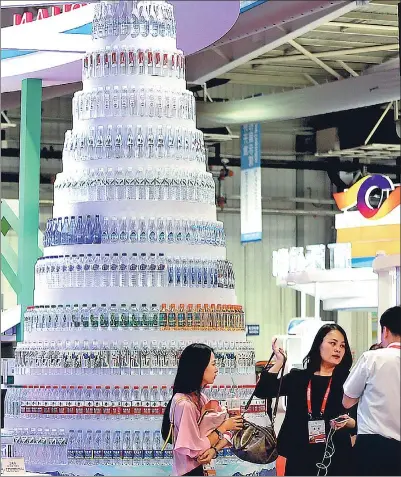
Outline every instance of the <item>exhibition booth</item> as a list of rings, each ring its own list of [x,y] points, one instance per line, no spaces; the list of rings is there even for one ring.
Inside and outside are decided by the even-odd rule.
[[[2,316],[2,333],[17,325],[13,384],[3,381],[2,387],[6,388],[4,428],[2,432],[2,459],[10,459],[29,473],[60,475],[171,476],[172,446],[164,449],[160,429],[162,416],[170,397],[180,352],[191,342],[205,342],[214,348],[219,372],[215,384],[206,390],[210,398],[227,405],[239,399],[242,412],[256,384],[254,347],[246,332],[246,311],[237,300],[233,267],[226,254],[226,240],[223,223],[217,219],[213,176],[207,169],[207,153],[202,132],[196,128],[195,96],[186,89],[185,56],[212,44],[231,29],[240,14],[240,2],[140,2],[130,1],[63,5],[55,1],[51,15],[42,10],[37,19],[26,13],[15,18],[15,26],[4,28],[2,91],[22,91],[22,109],[28,115],[20,137],[28,143],[21,153],[21,171],[19,217],[7,209],[7,221],[19,229],[19,261],[29,269],[23,278],[5,267],[4,272],[18,291],[18,306]],[[337,243],[277,249],[272,258],[272,268],[278,287],[288,287],[301,294],[301,316],[288,318],[287,334],[278,336],[289,357],[285,371],[302,366],[302,360],[322,323],[320,310],[384,310],[400,301],[400,186],[380,175],[367,176],[334,198],[341,213],[335,216]],[[38,247],[38,222],[32,219],[39,210],[40,134],[40,109],[43,87],[65,85],[82,79],[82,91],[75,92],[72,102],[73,128],[65,133],[62,171],[55,179],[53,214],[43,235],[43,256]],[[227,447],[216,460],[216,475],[275,475],[275,463],[257,465],[237,459]],[[254,401],[248,416],[256,422],[265,422],[264,401]],[[371,207],[368,197],[373,188],[382,190],[381,204]],[[314,315],[307,317],[307,296],[314,297]],[[194,13],[192,4],[202,3],[202,16]],[[14,2],[22,7],[41,2]],[[285,410],[285,399],[280,405],[281,418]]]

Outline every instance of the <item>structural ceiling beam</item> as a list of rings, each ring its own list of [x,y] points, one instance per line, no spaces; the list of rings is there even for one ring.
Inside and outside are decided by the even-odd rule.
[[[398,68],[387,71],[354,77],[319,85],[282,93],[256,97],[248,99],[214,103],[197,103],[197,115],[198,127],[211,127],[224,124],[242,124],[251,122],[275,121],[301,118],[385,103],[400,98],[400,77]]]
[[[317,58],[338,58],[343,56],[356,55],[363,53],[369,53],[383,51],[396,51],[400,48],[398,43],[390,43],[392,44],[368,46],[357,48],[351,48],[335,50],[331,50],[324,52],[317,52],[312,54]],[[303,54],[290,54],[286,55],[255,59],[250,61],[251,64],[264,64],[290,62],[309,59]]]
[[[306,33],[356,8],[356,1],[339,1],[335,2],[321,1],[289,0],[285,2],[266,2],[240,15],[238,21],[224,37],[213,45],[187,58],[187,79],[189,83],[202,84],[209,80],[222,75]],[[288,33],[282,31],[283,25]],[[219,47],[218,53],[213,49]]]

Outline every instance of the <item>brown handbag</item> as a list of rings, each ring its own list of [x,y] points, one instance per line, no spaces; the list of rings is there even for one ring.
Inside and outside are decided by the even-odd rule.
[[[278,456],[277,447],[277,438],[274,428],[274,424],[277,412],[286,359],[284,354],[284,362],[279,374],[281,373],[279,385],[274,407],[272,414],[269,416],[271,423],[266,426],[260,426],[249,421],[244,418],[244,427],[240,430],[236,431],[233,436],[232,445],[232,452],[240,459],[244,461],[256,464],[267,464],[276,460]],[[255,390],[248,401],[243,412],[243,418],[246,413],[255,395]],[[273,352],[270,358],[264,369],[265,370],[268,368],[274,356]]]

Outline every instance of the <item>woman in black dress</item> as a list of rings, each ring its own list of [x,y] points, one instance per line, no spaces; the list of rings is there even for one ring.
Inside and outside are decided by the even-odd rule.
[[[304,370],[293,369],[283,377],[280,395],[287,396],[287,408],[285,418],[278,436],[278,453],[287,459],[285,475],[311,476],[316,475],[352,475],[351,458],[351,434],[355,433],[356,421],[352,416],[356,415],[356,410],[343,424],[335,423],[333,419],[344,416],[346,412],[342,405],[343,386],[352,364],[352,355],[345,331],[336,324],[326,324],[318,331],[308,355],[304,358]],[[260,398],[271,399],[277,395],[279,382],[277,374],[283,365],[284,353],[274,339],[272,347],[277,361],[270,370],[264,370],[256,387],[255,395]],[[325,454],[326,441],[332,427],[336,429],[333,440],[335,451],[331,459],[325,459],[323,465],[329,465],[327,472],[323,467],[320,471],[316,464],[321,463]]]

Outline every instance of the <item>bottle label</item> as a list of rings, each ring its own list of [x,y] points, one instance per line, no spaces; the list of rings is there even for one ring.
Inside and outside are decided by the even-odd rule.
[[[123,450],[122,453],[122,459],[125,460],[132,460],[134,457],[134,451],[129,449],[127,450]]]
[[[84,414],[84,403],[81,401],[77,401],[76,404],[76,413],[77,415],[81,415]]]
[[[121,402],[119,401],[114,401],[112,407],[112,414],[115,415],[121,415],[122,413],[122,409]]]
[[[75,457],[75,450],[73,449],[67,449],[67,459],[69,460],[73,460]]]
[[[106,449],[103,451],[104,457],[105,459],[109,460],[113,458],[113,451],[110,449]]]
[[[148,401],[147,401],[143,403],[142,410],[142,414],[147,416],[152,414],[152,407],[150,402]]]
[[[138,416],[143,414],[142,402],[140,401],[135,401],[133,402],[132,403],[132,414]]]
[[[154,415],[161,415],[162,411],[161,413],[162,409],[161,402],[157,401],[152,401],[151,404],[151,414]]]
[[[172,459],[173,457],[173,450],[171,449],[167,449],[163,451],[163,454],[164,458],[168,459]]]
[[[102,414],[105,415],[111,415],[112,413],[112,403],[108,401],[103,401],[103,406],[102,404],[103,410]]]
[[[179,312],[178,315],[178,328],[184,328],[185,326],[185,313],[181,312]]]
[[[160,459],[163,458],[163,451],[159,450],[153,450],[153,454],[154,458]]]
[[[93,412],[95,415],[99,415],[103,414],[103,406],[102,401],[95,401],[94,404]]]
[[[43,405],[43,414],[51,414],[51,407],[50,403],[46,402],[44,402]]]
[[[91,450],[86,450],[85,448],[84,453],[84,459],[88,460],[92,460],[93,458],[93,451]]]
[[[122,402],[122,414],[125,415],[130,415],[131,413],[131,402],[127,401],[123,401],[125,402]]]
[[[142,459],[143,457],[143,450],[135,449],[133,451],[133,458],[136,459]]]
[[[78,459],[84,459],[84,452],[86,452],[82,449],[76,449],[75,452],[75,458]]]
[[[85,403],[84,410],[84,414],[87,415],[93,415],[94,413],[94,405],[93,401],[86,401]]]
[[[167,324],[167,313],[163,312],[160,312],[159,317],[159,326],[161,327],[165,327]]]
[[[112,458],[115,459],[121,459],[122,457],[122,450],[113,450],[112,453]]]
[[[145,450],[143,451],[144,457],[144,459],[152,459],[153,457],[153,451],[151,450]]]
[[[93,458],[97,460],[103,459],[103,450],[101,449],[95,449],[93,452]]]

